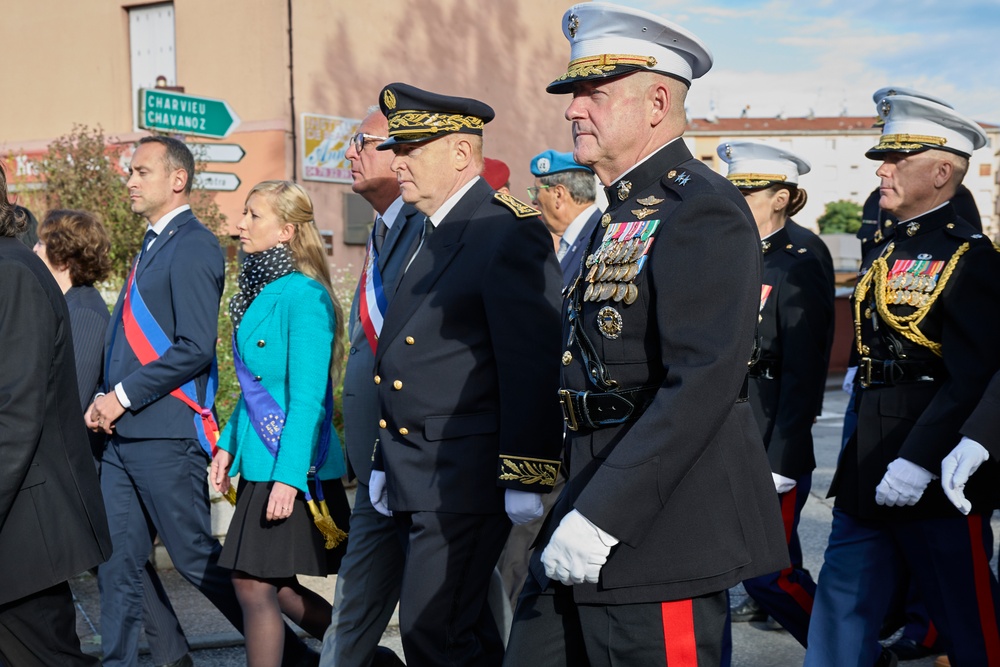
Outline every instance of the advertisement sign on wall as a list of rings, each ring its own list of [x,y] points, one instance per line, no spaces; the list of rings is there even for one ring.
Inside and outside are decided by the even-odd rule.
[[[351,138],[362,120],[314,114],[302,113],[302,178],[308,180],[341,183],[352,183],[350,162],[344,157]]]

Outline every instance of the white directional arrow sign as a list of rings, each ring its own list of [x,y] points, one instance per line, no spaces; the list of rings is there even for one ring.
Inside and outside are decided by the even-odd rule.
[[[238,189],[241,183],[240,179],[236,174],[224,172],[202,172],[195,175],[195,187],[212,191],[232,192]]]
[[[239,163],[246,153],[241,145],[226,143],[206,143],[190,142],[186,144],[192,152],[196,160],[213,163]]]

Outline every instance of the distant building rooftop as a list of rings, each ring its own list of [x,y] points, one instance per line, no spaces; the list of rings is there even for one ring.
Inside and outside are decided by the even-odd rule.
[[[718,118],[714,120],[703,118],[695,118],[690,120],[685,133],[690,134],[724,134],[729,135],[742,133],[765,134],[780,134],[785,133],[799,135],[811,133],[826,134],[836,133],[879,134],[881,129],[874,126],[877,116],[861,116],[803,117],[794,118],[754,117]],[[986,130],[996,130],[999,126],[983,123],[979,124]]]

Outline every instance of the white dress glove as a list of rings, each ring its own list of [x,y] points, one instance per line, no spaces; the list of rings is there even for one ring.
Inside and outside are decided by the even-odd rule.
[[[854,381],[858,367],[856,366],[851,366],[846,369],[845,375],[842,387],[843,392],[850,394],[853,392]]]
[[[563,518],[540,557],[548,577],[567,585],[598,582],[600,570],[605,563],[612,547],[620,541],[599,528],[579,512],[574,509]]]
[[[542,503],[541,494],[513,489],[507,489],[505,493],[505,511],[514,525],[521,525],[541,517],[544,511]]]
[[[911,506],[916,504],[920,499],[929,482],[935,477],[932,473],[922,467],[903,458],[897,458],[888,465],[886,473],[876,489],[876,503],[880,505],[893,506]]]
[[[942,460],[941,469],[941,481],[944,493],[953,504],[964,514],[968,515],[972,506],[970,501],[965,498],[964,489],[968,480],[981,464],[988,460],[989,452],[976,441],[963,437],[959,444]]]
[[[783,494],[788,492],[795,488],[796,484],[796,480],[772,472],[772,477],[776,490],[778,494]]]
[[[386,479],[386,475],[384,471],[376,470],[372,470],[370,475],[369,484],[369,496],[372,506],[381,514],[387,517],[391,517],[392,513],[388,507],[388,497]]]

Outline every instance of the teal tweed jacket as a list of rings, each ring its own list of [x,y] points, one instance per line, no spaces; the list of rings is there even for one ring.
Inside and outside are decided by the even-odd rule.
[[[308,471],[315,461],[321,421],[325,418],[324,400],[330,365],[334,332],[338,328],[331,299],[321,284],[298,272],[293,272],[266,285],[246,311],[236,336],[237,348],[250,373],[257,377],[286,413],[286,418],[277,457],[273,457],[252,427],[242,396],[219,439],[218,446],[235,456],[229,475],[241,474],[247,480],[257,482],[279,481],[305,491]],[[333,430],[327,459],[316,475],[321,479],[339,478],[347,472],[338,436]]]

